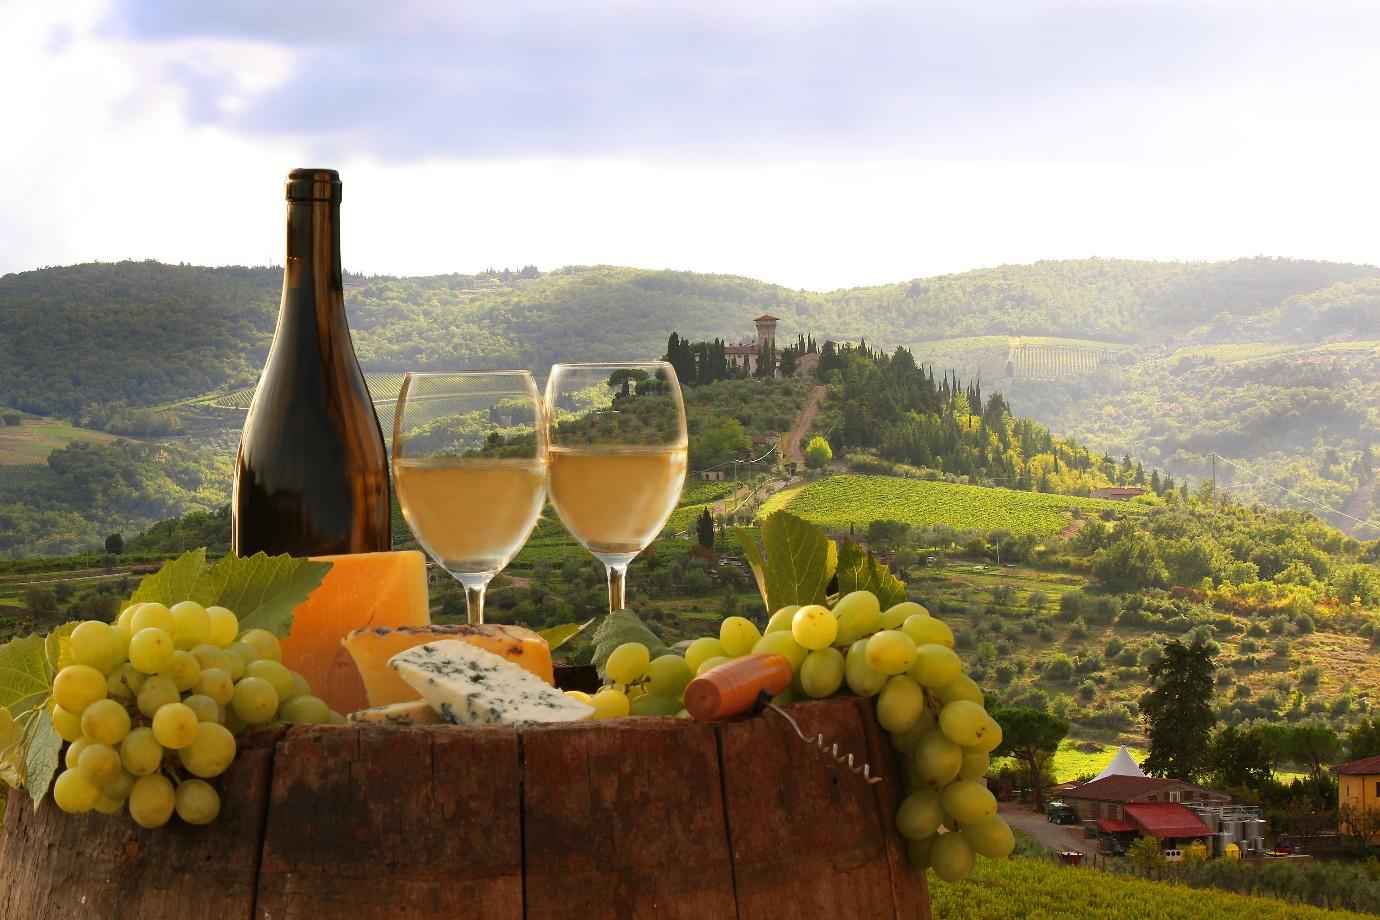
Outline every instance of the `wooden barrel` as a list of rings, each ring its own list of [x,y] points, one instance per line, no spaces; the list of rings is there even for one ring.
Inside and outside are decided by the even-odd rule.
[[[47,798],[35,812],[25,796],[11,797],[0,838],[0,918],[261,918],[484,918],[794,918],[929,918],[924,878],[908,868],[893,819],[900,788],[895,759],[868,701],[844,698],[789,707],[806,734],[817,732],[870,762],[885,781],[871,786],[795,736],[775,713],[716,725],[661,718],[525,727],[453,727],[298,726],[247,735],[235,764],[219,782],[225,809],[217,823],[199,829],[174,821],[162,829],[142,831],[125,816],[65,816]]]

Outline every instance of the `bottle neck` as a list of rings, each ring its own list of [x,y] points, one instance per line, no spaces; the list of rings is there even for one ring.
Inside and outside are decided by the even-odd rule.
[[[314,331],[318,334],[346,330],[340,250],[339,201],[304,200],[287,202],[287,227],[286,258],[279,329],[289,333]]]

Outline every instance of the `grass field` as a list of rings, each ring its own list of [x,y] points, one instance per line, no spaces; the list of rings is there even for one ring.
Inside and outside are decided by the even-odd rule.
[[[46,418],[42,419],[24,419],[19,426],[0,425],[0,465],[30,465],[45,464],[50,453],[75,441],[113,441],[116,437],[104,433],[75,427],[59,420]]]
[[[1253,897],[1131,878],[1092,868],[1070,867],[1033,859],[1018,858],[1002,861],[980,860],[970,880],[950,884],[936,881],[930,873],[930,890],[936,920],[1184,920],[1359,920],[1373,915],[1292,904],[1266,898]]]
[[[1069,524],[1074,507],[1090,512],[1111,511],[1123,513],[1142,513],[1143,507],[1121,502],[891,477],[844,475],[825,478],[798,489],[783,491],[763,504],[758,516],[784,509],[815,522],[832,526],[865,525],[874,520],[896,520],[915,526],[938,524],[979,531],[1008,530],[1016,534],[1054,535]]]

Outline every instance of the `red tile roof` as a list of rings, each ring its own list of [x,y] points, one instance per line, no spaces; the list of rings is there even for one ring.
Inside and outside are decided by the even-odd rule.
[[[1125,814],[1147,833],[1158,838],[1187,838],[1211,836],[1212,832],[1190,809],[1179,803],[1165,802],[1149,803],[1130,803],[1123,806]]]
[[[1105,833],[1123,833],[1134,832],[1138,830],[1138,826],[1130,822],[1118,820],[1104,820],[1097,821],[1097,825],[1098,829]]]
[[[1179,780],[1156,777],[1142,777],[1122,775],[1113,775],[1085,783],[1064,793],[1064,797],[1098,801],[1124,802],[1130,799],[1168,787],[1183,785]]]
[[[1380,775],[1380,755],[1370,757],[1330,767],[1331,772],[1350,775]]]

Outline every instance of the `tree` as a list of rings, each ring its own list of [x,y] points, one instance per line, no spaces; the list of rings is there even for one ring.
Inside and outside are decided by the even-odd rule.
[[[827,441],[821,436],[816,436],[809,441],[805,450],[805,464],[808,469],[824,469],[832,462],[833,452]]]
[[[709,509],[705,508],[696,520],[696,527],[697,541],[701,546],[712,549],[714,545],[715,530],[713,517]]]
[[[631,389],[634,384],[649,379],[646,371],[634,368],[623,368],[613,372],[607,383],[610,388],[619,388],[618,397],[627,398],[631,395]]]
[[[124,545],[122,534],[118,533],[111,533],[105,539],[105,552],[112,555],[119,555],[123,553]]]
[[[1127,593],[1150,588],[1165,587],[1168,583],[1168,572],[1158,552],[1155,541],[1150,535],[1138,532],[1121,538],[1104,549],[1097,552],[1093,559],[1092,572],[1107,589],[1116,593]]]
[[[905,539],[909,533],[911,527],[903,522],[879,519],[869,522],[867,529],[867,539],[872,549],[883,552],[895,550]]]
[[[1315,780],[1323,776],[1329,766],[1338,759],[1341,749],[1341,740],[1337,733],[1325,725],[1313,724],[1295,726],[1288,730],[1286,745],[1286,757],[1295,764],[1306,767],[1311,777]]]
[[[1346,736],[1347,757],[1351,760],[1357,760],[1380,755],[1380,717],[1360,722],[1352,727]]]
[[[1213,740],[1209,760],[1209,769],[1215,784],[1230,788],[1244,788],[1256,791],[1263,789],[1273,780],[1274,763],[1267,748],[1266,740],[1257,729],[1239,730],[1232,725],[1221,729]]]
[[[698,469],[719,465],[735,458],[740,452],[750,450],[752,442],[741,422],[733,417],[718,417],[690,439],[690,461],[693,468]]]
[[[1009,708],[995,711],[993,717],[1002,728],[1002,744],[993,752],[994,756],[1011,755],[1024,765],[1029,772],[1037,812],[1044,812],[1043,786],[1043,764],[1057,749],[1059,744],[1067,735],[1069,728],[1068,721],[1044,712],[1028,708]]]
[[[1140,707],[1150,744],[1150,752],[1143,766],[1148,774],[1194,781],[1209,767],[1211,733],[1216,720],[1211,704],[1215,667],[1211,651],[1201,643],[1188,646],[1176,639],[1164,645],[1162,658],[1148,667],[1150,680],[1155,688],[1141,698]]]

